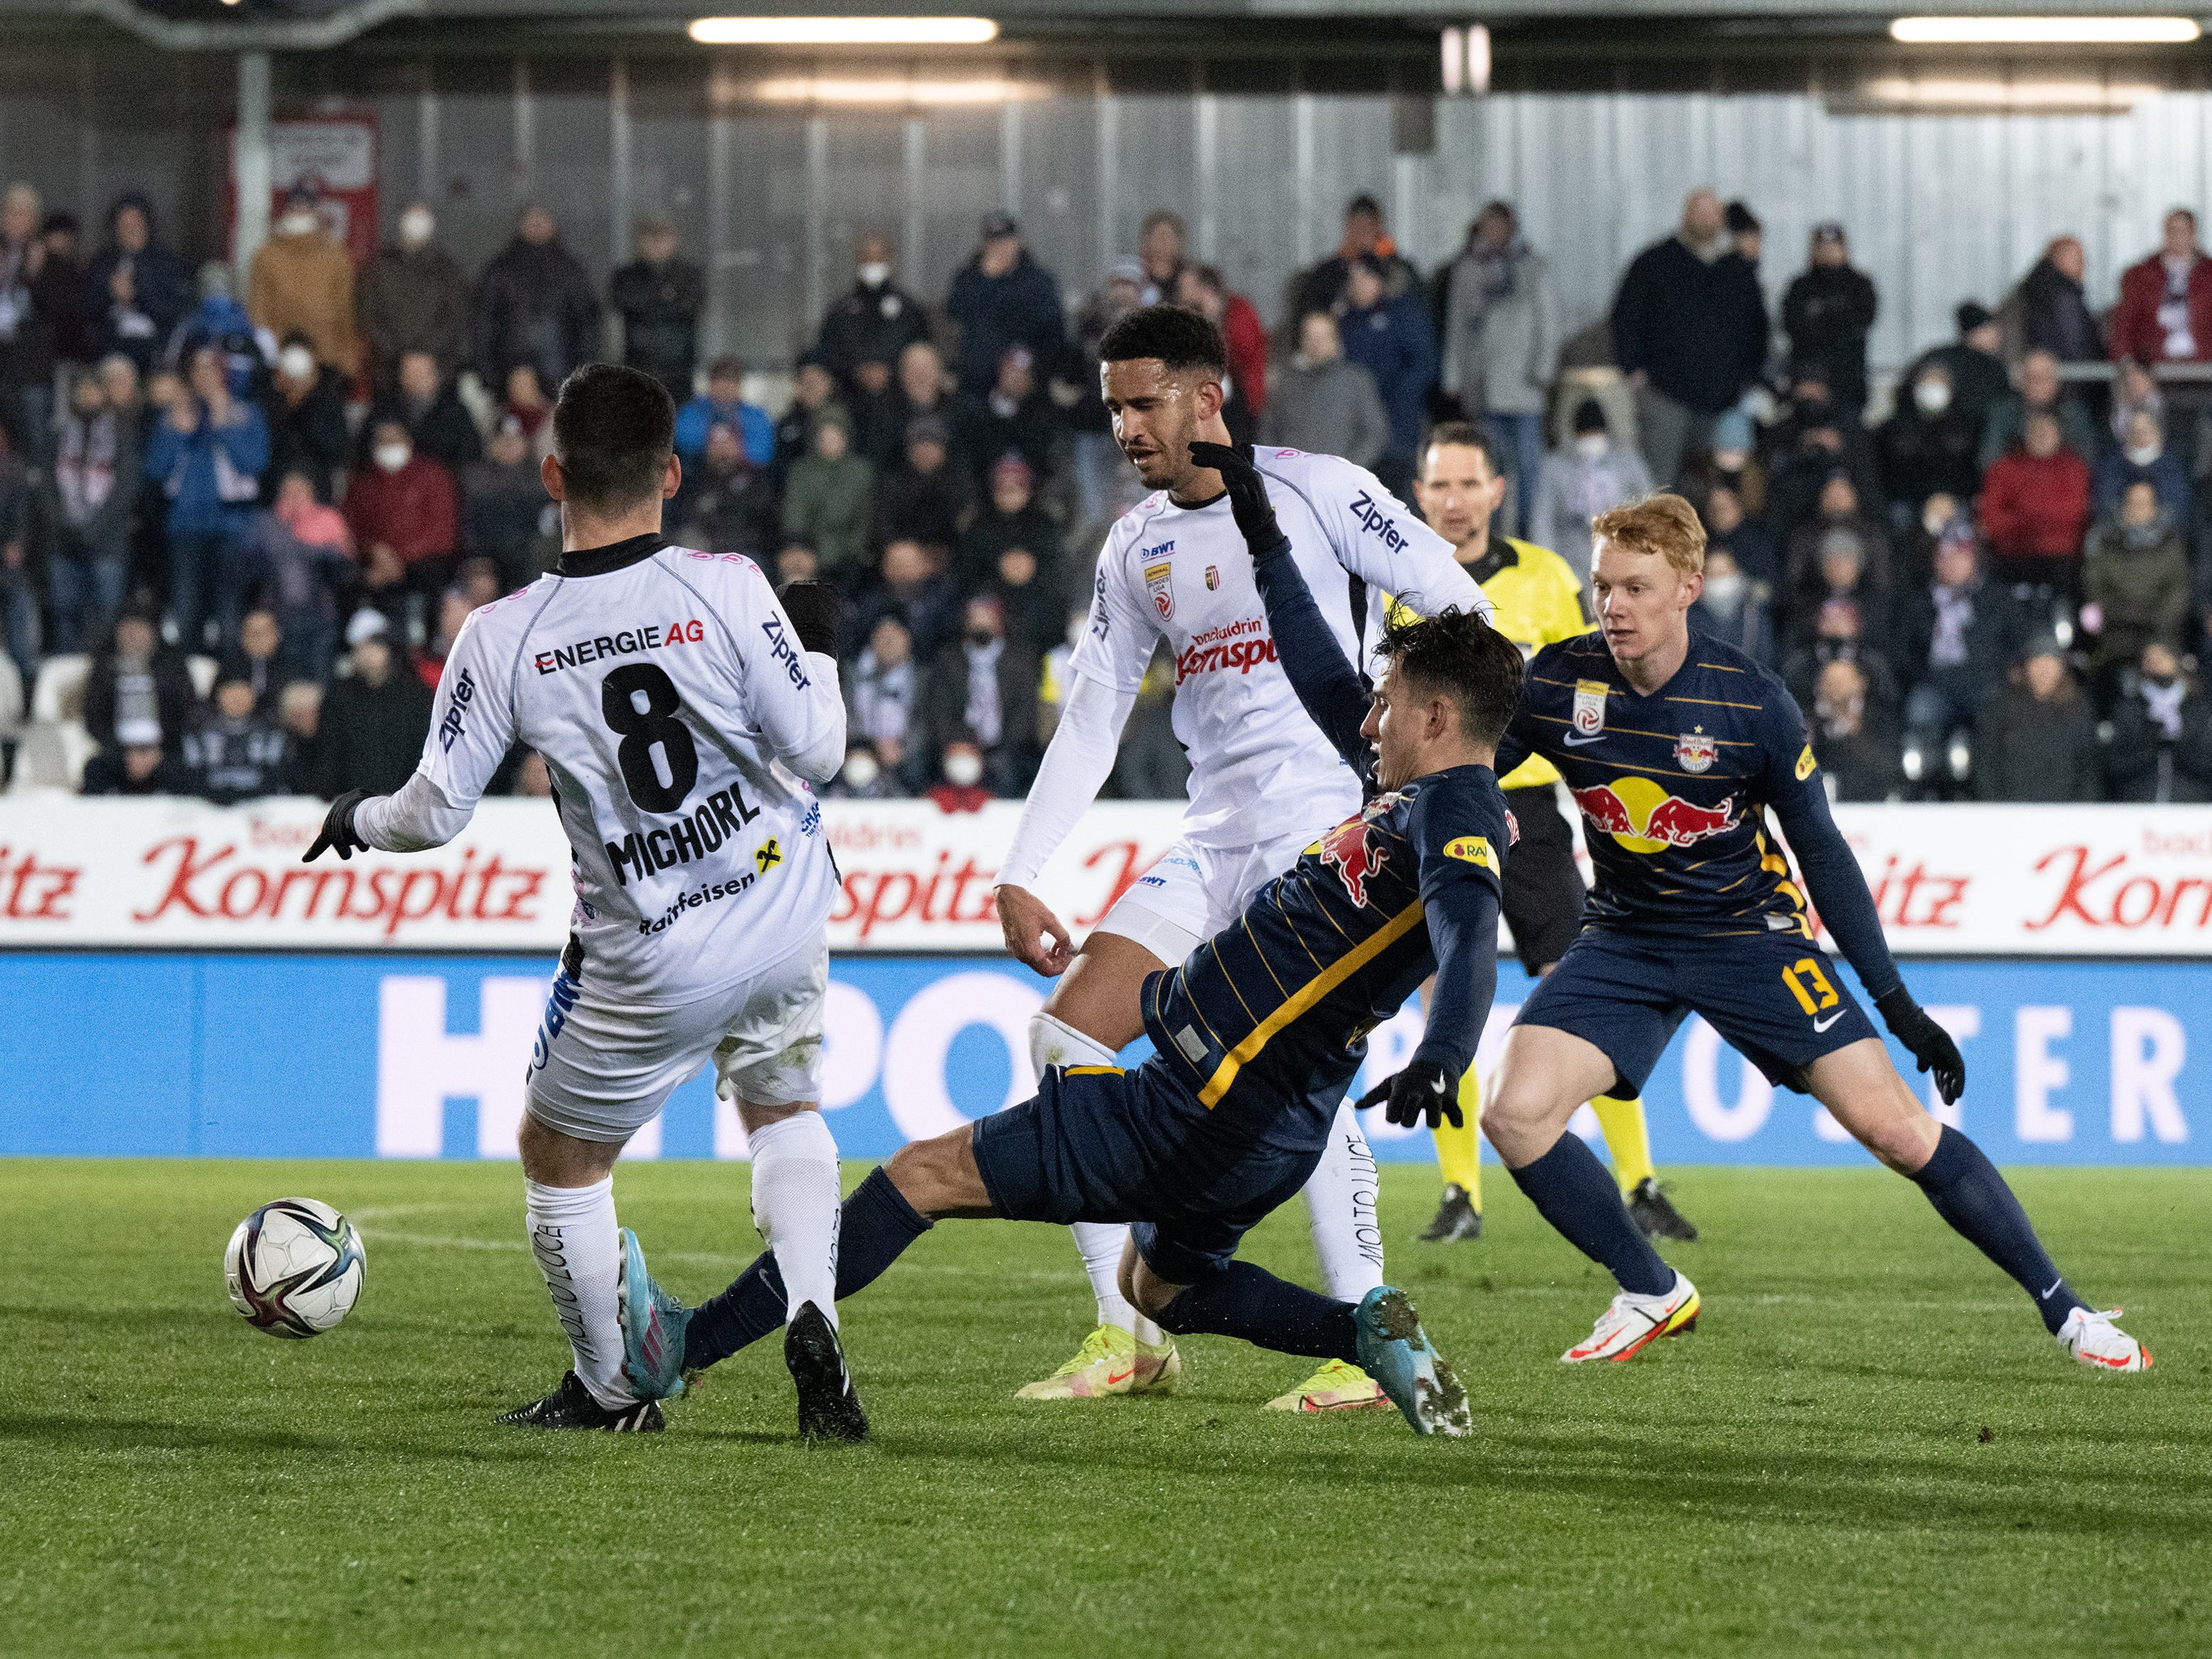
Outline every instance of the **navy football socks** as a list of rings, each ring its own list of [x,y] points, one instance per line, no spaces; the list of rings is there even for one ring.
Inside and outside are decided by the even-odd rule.
[[[934,1224],[915,1210],[892,1182],[884,1168],[878,1167],[842,1202],[835,1295],[842,1301],[873,1282],[914,1241]],[[703,1370],[783,1327],[787,1311],[787,1292],[771,1250],[765,1251],[724,1291],[693,1310],[685,1330],[684,1370]]]
[[[2055,1335],[2074,1307],[2085,1305],[2056,1268],[2008,1183],[1973,1140],[1948,1125],[1942,1129],[1936,1151],[1923,1167],[1911,1176],[1943,1219],[2021,1285],[2035,1301],[2047,1328]]]
[[[1508,1172],[1546,1219],[1574,1246],[1611,1273],[1623,1291],[1645,1295],[1663,1295],[1673,1289],[1676,1273],[1658,1255],[1632,1219],[1611,1174],[1579,1136],[1568,1132],[1540,1158]]]
[[[1182,1291],[1157,1316],[1158,1324],[1173,1334],[1205,1334],[1235,1337],[1273,1351],[1358,1364],[1355,1308],[1277,1278],[1250,1264],[1234,1261]]]

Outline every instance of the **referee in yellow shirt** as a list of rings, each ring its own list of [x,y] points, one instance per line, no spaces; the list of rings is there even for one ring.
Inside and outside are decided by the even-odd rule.
[[[1542,646],[1594,631],[1582,580],[1558,553],[1491,532],[1507,486],[1492,438],[1474,424],[1451,422],[1434,428],[1422,453],[1414,494],[1428,526],[1455,544],[1456,556],[1496,607],[1492,624],[1520,645],[1526,658]],[[1574,860],[1572,831],[1557,801],[1558,773],[1547,761],[1533,756],[1500,783],[1520,833],[1505,861],[1503,909],[1523,968],[1538,977],[1550,972],[1579,929],[1585,889]],[[1692,1241],[1698,1237],[1656,1181],[1642,1101],[1601,1097],[1592,1102],[1631,1213],[1647,1235]],[[1480,1085],[1472,1066],[1460,1082],[1462,1127],[1442,1126],[1433,1131],[1444,1188],[1438,1212],[1421,1237],[1431,1242],[1478,1238],[1482,1231],[1478,1121]]]

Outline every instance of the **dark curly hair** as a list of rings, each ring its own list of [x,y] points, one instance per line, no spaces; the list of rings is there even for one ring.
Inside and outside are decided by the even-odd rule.
[[[1463,734],[1473,743],[1492,747],[1501,738],[1518,702],[1522,680],[1522,659],[1518,647],[1491,626],[1485,616],[1453,608],[1434,617],[1393,623],[1376,646],[1378,655],[1395,662],[1400,678],[1422,691],[1440,691],[1452,697],[1459,707]]]
[[[1228,367],[1225,343],[1218,326],[1200,314],[1167,304],[1159,304],[1132,311],[1110,326],[1101,341],[1100,357],[1105,362],[1158,359],[1170,373],[1201,369],[1225,376]]]

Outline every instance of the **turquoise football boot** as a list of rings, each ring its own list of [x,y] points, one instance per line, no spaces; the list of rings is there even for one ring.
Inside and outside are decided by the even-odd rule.
[[[623,1256],[618,1284],[624,1347],[623,1371],[633,1389],[643,1400],[674,1399],[684,1392],[683,1367],[686,1328],[692,1311],[658,1286],[647,1272],[639,1242],[630,1228],[619,1229]]]
[[[1473,1431],[1467,1394],[1449,1365],[1430,1344],[1413,1304],[1402,1291],[1384,1285],[1368,1293],[1354,1313],[1359,1365],[1382,1388],[1417,1434],[1465,1437]]]

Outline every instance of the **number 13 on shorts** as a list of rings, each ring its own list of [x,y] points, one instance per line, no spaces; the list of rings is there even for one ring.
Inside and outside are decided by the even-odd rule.
[[[1798,960],[1783,970],[1782,978],[1808,1017],[1817,1018],[1822,1012],[1836,1007],[1841,1000],[1817,958],[1809,956]]]

